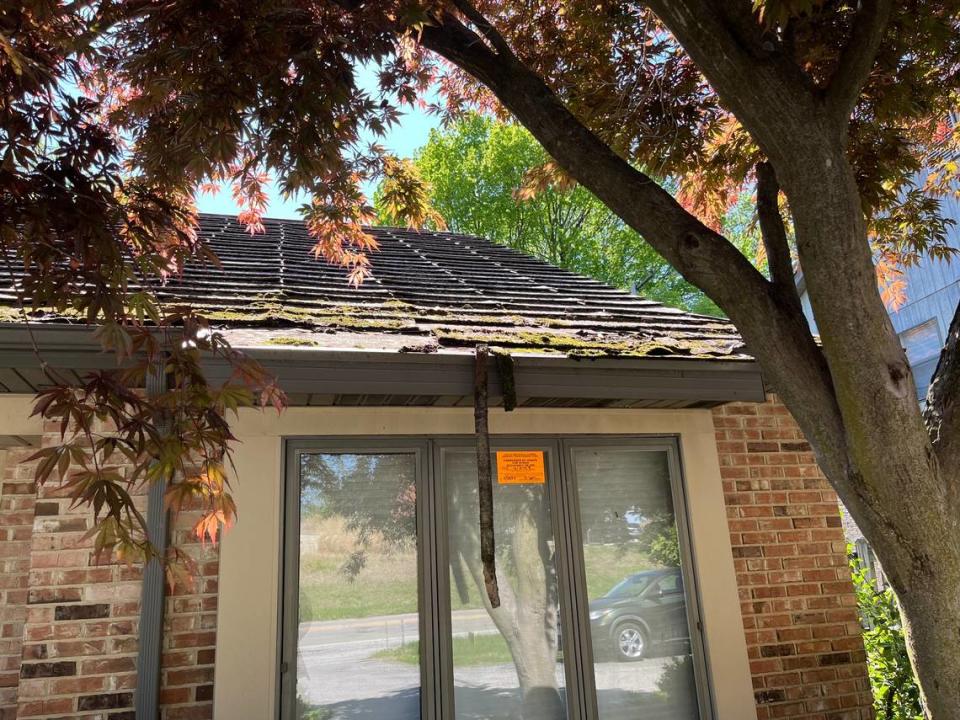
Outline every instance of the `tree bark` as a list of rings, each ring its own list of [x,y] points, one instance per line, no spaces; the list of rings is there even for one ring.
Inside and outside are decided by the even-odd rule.
[[[960,717],[960,686],[956,683],[960,673],[960,566],[956,549],[957,541],[944,538],[941,544],[943,552],[934,558],[935,564],[911,575],[909,588],[896,591],[907,639],[909,655],[915,672],[920,682],[921,694],[927,717],[937,720]]]

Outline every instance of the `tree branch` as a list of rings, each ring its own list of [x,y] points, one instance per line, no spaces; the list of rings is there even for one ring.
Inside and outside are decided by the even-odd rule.
[[[868,78],[873,67],[880,44],[890,19],[893,0],[864,0],[854,22],[851,38],[839,56],[836,70],[826,90],[826,103],[832,115],[846,128],[861,91]]]
[[[783,51],[782,47],[772,39],[759,43],[757,21],[750,11],[748,3],[729,0],[647,0],[647,4],[668,28],[714,88],[725,106],[730,109],[775,166],[791,162],[799,139],[812,136],[815,128],[810,127],[809,119],[817,108],[816,89],[808,74]]]
[[[795,284],[792,257],[784,224],[779,208],[779,187],[773,167],[769,162],[761,162],[756,167],[757,187],[757,213],[772,283],[780,291],[787,302],[796,303],[796,309],[801,307]]]
[[[500,55],[511,58],[515,57],[513,52],[506,40],[487,19],[484,15],[477,10],[468,0],[454,0],[455,7],[469,20]]]
[[[924,418],[939,462],[945,473],[956,473],[960,465],[960,302],[958,304],[927,395],[927,405],[924,411]],[[954,490],[960,493],[960,487]]]
[[[496,608],[500,606],[500,601],[495,562],[495,543],[493,509],[492,476],[490,457],[488,419],[488,388],[487,390],[489,348],[485,345],[478,345],[475,352],[475,368],[474,409],[477,446],[479,521],[480,535],[480,554],[482,563],[484,582],[491,607]]]
[[[690,282],[704,291],[734,322],[745,338],[749,351],[762,362],[768,380],[791,406],[791,410],[810,432],[809,440],[823,448],[840,449],[821,458],[825,470],[842,483],[849,474],[844,458],[845,434],[826,361],[810,333],[805,317],[796,308],[782,302],[774,288],[727,239],[705,226],[648,176],[631,166],[575,117],[538,75],[515,59],[498,56],[470,30],[448,14],[422,30],[421,43],[485,84],[536,138],[565,171],[592,192],[643,238]]]
[[[732,41],[724,25],[723,4],[735,0],[647,0],[699,68],[723,103],[737,118],[775,168],[778,181],[790,201],[799,258],[804,267],[809,294],[823,341],[821,353],[827,362],[824,379],[809,377],[810,387],[823,396],[812,403],[789,369],[798,351],[813,364],[813,354],[800,338],[791,338],[787,354],[757,340],[768,340],[750,312],[741,312],[741,301],[715,302],[729,314],[819,455],[818,462],[859,524],[876,542],[892,525],[887,509],[901,505],[910,478],[909,492],[939,494],[943,485],[929,467],[932,451],[909,380],[908,366],[878,293],[857,177],[846,154],[848,124],[839,122],[819,87],[811,87],[788,70],[786,55],[780,54],[778,62],[755,61]],[[920,535],[930,530],[919,509],[901,508],[897,522]],[[883,551],[888,561],[904,547],[922,547],[922,540],[908,541],[901,534],[900,543],[884,543]],[[868,43],[854,43],[860,50],[854,64],[865,78],[864,57],[880,42],[875,37]],[[789,318],[796,314],[775,291],[776,302]],[[818,418],[813,408],[822,404],[832,414]],[[859,87],[846,97],[854,103]],[[752,290],[747,302],[757,304]],[[786,337],[789,326],[776,332]],[[730,285],[741,282],[731,276]]]

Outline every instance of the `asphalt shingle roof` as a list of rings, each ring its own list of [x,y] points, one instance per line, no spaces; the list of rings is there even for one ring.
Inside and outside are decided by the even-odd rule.
[[[231,216],[206,214],[200,217],[200,232],[219,258],[223,266],[193,265],[159,291],[164,301],[188,303],[202,309],[216,325],[227,328],[236,346],[284,345],[424,351],[472,347],[481,342],[525,352],[560,353],[575,356],[649,356],[710,359],[749,359],[734,327],[726,320],[687,313],[629,294],[478,237],[443,232],[423,232],[394,228],[369,228],[380,249],[371,255],[372,274],[358,289],[347,284],[345,271],[312,256],[313,242],[300,221],[266,219],[264,234],[251,235]],[[0,302],[11,302],[9,288],[0,288]]]

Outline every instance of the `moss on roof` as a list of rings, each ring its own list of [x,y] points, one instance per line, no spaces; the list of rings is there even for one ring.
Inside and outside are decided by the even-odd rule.
[[[296,337],[284,337],[273,337],[269,338],[262,343],[266,346],[281,346],[304,347],[316,347],[321,346],[319,342],[314,340]]]
[[[722,319],[688,314],[628,294],[478,238],[446,233],[405,231],[393,228],[368,228],[380,245],[372,259],[372,277],[357,289],[347,285],[345,272],[309,257],[313,243],[300,221],[265,220],[265,234],[249,236],[233,217],[201,215],[200,234],[222,261],[221,266],[191,266],[159,290],[164,302],[191,305],[215,326],[246,332],[244,342],[277,346],[336,347],[348,342],[371,349],[398,346],[407,348],[470,347],[482,342],[520,352],[565,354],[572,357],[659,356],[711,359],[749,359],[733,326]],[[83,322],[71,313],[58,314],[41,310],[29,315],[37,322]],[[0,303],[0,322],[23,322],[18,308]],[[0,291],[11,301],[13,287],[0,281]],[[286,335],[276,331],[285,328],[299,329]],[[399,345],[402,336],[411,336],[409,344]]]

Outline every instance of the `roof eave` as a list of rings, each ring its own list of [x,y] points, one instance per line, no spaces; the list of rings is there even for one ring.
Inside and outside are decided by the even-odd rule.
[[[764,388],[758,364],[751,360],[638,357],[573,358],[559,355],[522,353],[514,355],[515,381],[519,403],[544,404],[552,400],[580,400],[627,407],[643,402],[665,407],[706,406],[733,401],[763,401]],[[301,404],[331,404],[344,396],[374,398],[362,404],[379,404],[377,398],[396,397],[445,398],[441,404],[459,404],[473,395],[473,354],[443,350],[433,353],[406,353],[378,350],[311,347],[257,347],[241,348],[277,376],[283,389]],[[33,392],[44,382],[33,343],[49,366],[77,373],[113,366],[113,358],[103,352],[88,326],[0,324],[0,380],[10,392]],[[226,380],[231,370],[225,362],[213,359],[205,363],[211,380]],[[491,374],[491,396],[500,395],[500,381],[495,369]]]

